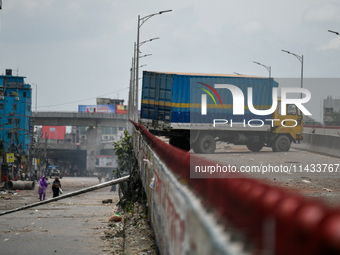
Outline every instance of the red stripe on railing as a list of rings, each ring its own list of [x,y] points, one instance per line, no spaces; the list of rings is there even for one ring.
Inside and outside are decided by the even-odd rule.
[[[143,126],[131,121],[134,126],[142,133],[151,147],[172,172],[192,189],[202,200],[207,207],[213,207],[224,221],[225,226],[235,228],[243,233],[247,242],[255,244],[255,254],[262,254],[268,242],[273,241],[276,255],[309,255],[340,254],[340,214],[320,203],[298,195],[292,194],[286,190],[266,184],[254,179],[242,178],[239,174],[234,174],[233,178],[218,179],[206,178],[190,178],[190,169],[193,165],[208,166],[213,165],[210,161],[197,157],[163,142],[152,134]],[[272,228],[275,221],[275,237],[268,234]]]

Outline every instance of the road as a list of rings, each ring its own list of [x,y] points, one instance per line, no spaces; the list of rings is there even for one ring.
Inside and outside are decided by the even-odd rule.
[[[271,172],[249,173],[249,177],[258,178],[275,186],[280,186],[294,192],[314,198],[323,202],[332,207],[340,207],[340,159],[338,158],[302,151],[296,146],[288,152],[272,152],[271,148],[264,148],[259,152],[255,153],[250,151],[244,146],[239,146],[222,143],[218,143],[215,154],[194,154],[197,156],[205,158],[213,162],[222,165],[227,165],[236,166],[237,169],[249,169],[253,166],[258,170],[262,165],[262,171],[264,166],[268,167],[281,167],[288,172]],[[320,169],[315,167],[321,167]]]
[[[109,254],[109,244],[104,242],[100,237],[107,225],[108,219],[112,214],[114,204],[103,204],[101,200],[108,199],[118,199],[118,193],[110,193],[110,186],[102,189],[33,208],[5,215],[0,217],[0,253],[5,255],[18,254],[70,254]],[[26,190],[19,192],[15,195],[3,195],[0,201],[0,212],[16,208],[21,206],[39,201],[38,198],[37,189],[32,191]],[[65,193],[98,184],[98,178],[78,177],[74,178],[68,177],[61,179],[62,188]],[[52,197],[52,191],[50,186],[47,191],[47,198]]]

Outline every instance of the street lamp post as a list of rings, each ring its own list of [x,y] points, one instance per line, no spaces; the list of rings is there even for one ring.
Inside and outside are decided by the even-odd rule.
[[[330,30],[327,31],[335,34],[338,35],[340,35],[339,32],[334,31]]]
[[[135,105],[134,108],[134,112],[133,117],[134,115],[134,121],[137,122],[138,122],[138,84],[139,78],[135,82],[136,85],[134,89],[135,90],[134,95],[134,101],[133,101]],[[135,72],[138,73],[139,72],[139,68],[143,66],[137,66],[139,65],[135,63]],[[153,54],[147,54],[142,56],[141,56],[138,58],[137,59],[150,56]],[[139,77],[138,74],[136,74],[136,77]],[[136,60],[135,62],[139,63],[137,62],[140,62]]]
[[[284,50],[282,50],[282,51],[292,55],[296,57],[301,63],[301,88],[303,88],[303,64],[304,58],[303,60],[303,55],[300,56],[291,52]],[[302,98],[302,92],[300,95],[300,98]]]
[[[168,10],[164,11],[161,11],[157,13],[151,14],[144,17],[140,18],[140,15],[138,15],[138,19],[137,36],[137,42],[136,46],[137,48],[136,67],[136,71],[135,76],[136,74],[136,89],[137,97],[135,98],[137,107],[136,112],[137,116],[136,120],[138,120],[138,91],[139,73],[139,53],[140,53],[139,49],[140,45],[139,40],[140,32],[140,28],[147,20],[156,15],[162,14],[167,12],[171,12],[173,10]]]
[[[134,44],[134,56],[132,60],[131,77],[130,81],[131,100],[129,104],[129,106],[131,109],[129,111],[130,113],[128,117],[130,120],[130,118],[134,121],[138,121],[138,113],[136,113],[136,111],[138,112],[138,105],[135,100],[138,96],[138,89],[137,91],[135,87],[136,83],[135,80],[136,74],[135,76],[136,68],[136,59],[137,46],[135,42]],[[159,39],[159,37],[155,38],[153,38],[139,43],[139,47],[145,43],[155,40]],[[149,56],[152,54],[149,54],[144,56],[139,57],[139,58]]]
[[[254,63],[262,66],[266,68],[269,73],[269,78],[271,78],[271,66],[269,66],[269,67],[265,65],[255,61],[253,61]]]

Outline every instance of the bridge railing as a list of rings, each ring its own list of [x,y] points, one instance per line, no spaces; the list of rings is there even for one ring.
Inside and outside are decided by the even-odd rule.
[[[163,142],[152,134],[142,125],[132,122],[135,128],[134,139],[134,149],[140,165],[142,179],[150,207],[152,224],[156,233],[156,237],[162,254],[253,254],[302,254],[340,254],[340,213],[320,203],[253,179],[247,179],[235,174],[232,178],[219,179],[203,178],[190,178],[190,173],[195,165],[209,166],[214,163],[197,157]]]

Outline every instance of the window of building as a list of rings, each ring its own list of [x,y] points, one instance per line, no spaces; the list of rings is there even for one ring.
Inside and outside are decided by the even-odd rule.
[[[12,118],[8,118],[8,124],[12,124]]]
[[[86,135],[86,126],[80,126],[78,128],[80,136],[81,135]]]
[[[23,97],[26,98],[27,94],[27,92],[23,92]]]
[[[119,127],[119,131],[123,131],[125,129],[123,127]]]
[[[102,129],[102,133],[103,135],[107,135],[111,134],[111,128],[109,127],[103,127]]]
[[[4,104],[0,104],[0,110],[3,110],[4,108]]]
[[[325,113],[328,114],[333,112],[333,108],[325,108]]]
[[[16,111],[17,109],[17,104],[13,104],[13,110]]]
[[[29,105],[27,105],[27,111],[31,112],[29,111],[31,111],[31,106]]]
[[[102,127],[102,135],[113,135],[117,133],[117,128],[115,127]]]
[[[7,138],[10,139],[11,139],[12,133],[7,133]]]
[[[20,119],[15,119],[17,127],[18,126],[20,125]]]

